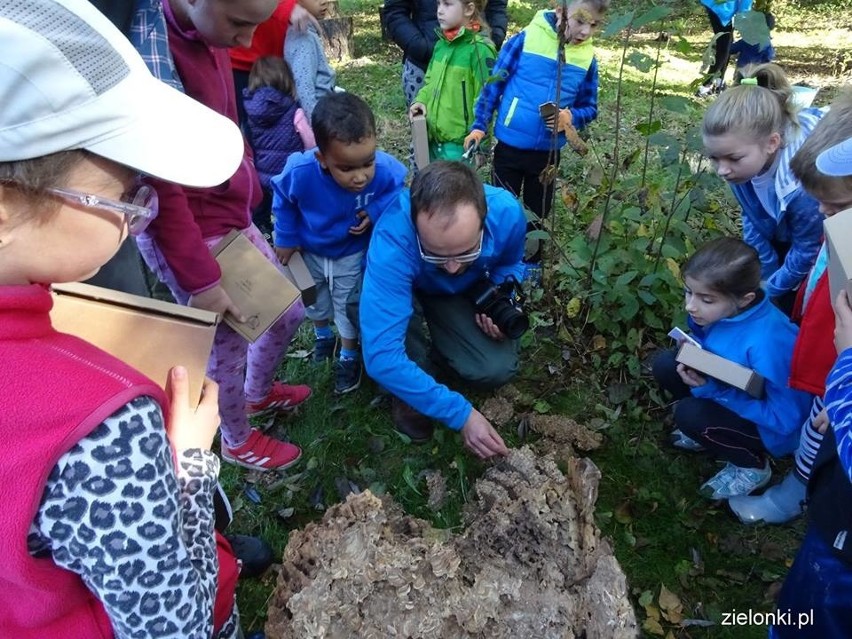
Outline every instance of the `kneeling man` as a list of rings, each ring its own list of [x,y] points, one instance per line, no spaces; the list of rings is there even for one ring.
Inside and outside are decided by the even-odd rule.
[[[526,219],[516,198],[503,189],[483,185],[472,168],[457,162],[433,162],[416,176],[409,190],[387,209],[375,227],[367,255],[367,264],[360,303],[363,359],[370,377],[394,395],[393,417],[396,428],[416,442],[428,441],[432,434],[432,418],[461,433],[466,446],[482,459],[508,453],[504,442],[486,418],[465,397],[437,382],[432,375],[436,359],[463,379],[484,389],[503,385],[514,376],[518,369],[519,335],[526,327],[526,318],[513,306],[511,288],[522,279]],[[433,349],[430,353],[422,331],[423,317],[428,325]]]

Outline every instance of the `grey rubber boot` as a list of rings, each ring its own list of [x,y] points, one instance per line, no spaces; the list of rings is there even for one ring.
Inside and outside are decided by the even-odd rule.
[[[806,485],[797,473],[792,469],[780,483],[772,486],[759,496],[742,496],[730,498],[728,502],[732,510],[742,523],[747,524],[762,522],[774,524],[779,524],[789,522],[802,514],[802,504],[806,496]]]

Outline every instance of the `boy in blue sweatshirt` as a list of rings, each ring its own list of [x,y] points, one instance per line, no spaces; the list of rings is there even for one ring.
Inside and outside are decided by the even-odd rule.
[[[490,82],[485,84],[476,103],[472,129],[463,146],[480,143],[485,136],[496,109],[494,132],[497,143],[494,149],[493,182],[519,196],[523,193],[523,204],[539,218],[528,224],[528,231],[540,228],[540,221],[549,215],[553,197],[553,182],[544,185],[539,178],[544,168],[559,161],[559,151],[566,143],[566,131],[583,128],[597,117],[598,68],[591,37],[609,7],[609,0],[575,0],[569,4],[564,16],[560,5],[556,10],[538,12],[529,25],[505,44],[498,55]],[[564,63],[560,72],[558,68],[559,32],[564,34]],[[555,110],[548,118],[543,117],[541,107],[548,103]],[[532,265],[540,261],[540,248],[527,258]],[[561,78],[557,105],[557,73]],[[557,130],[555,150],[553,138],[554,126]]]
[[[362,368],[357,348],[357,329],[346,317],[346,300],[362,278],[362,265],[372,226],[386,206],[394,200],[403,186],[407,170],[401,163],[386,153],[377,150],[375,118],[369,107],[361,98],[349,93],[327,95],[318,102],[313,115],[313,127],[318,149],[293,154],[288,160],[281,174],[272,179],[273,192],[274,246],[279,259],[285,265],[297,249],[301,248],[304,259],[317,285],[317,302],[306,310],[306,316],[313,321],[316,335],[314,361],[322,362],[333,358],[336,341],[329,323],[333,318],[341,338],[340,356],[335,365],[335,393],[342,394],[357,389],[361,382]]]

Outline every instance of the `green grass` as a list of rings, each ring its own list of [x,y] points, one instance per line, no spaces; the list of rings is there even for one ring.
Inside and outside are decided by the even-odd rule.
[[[617,367],[597,363],[588,346],[592,336],[564,319],[564,306],[550,298],[533,302],[535,330],[524,339],[523,367],[517,385],[522,394],[516,409],[564,414],[603,431],[604,446],[589,454],[602,471],[597,518],[628,577],[640,623],[653,613],[662,584],[683,602],[683,617],[718,621],[725,610],[771,610],[772,595],[794,554],[804,525],[744,528],[723,507],[709,504],[697,495],[698,485],[716,470],[711,461],[667,447],[666,409],[651,397],[645,384]],[[437,527],[454,529],[460,525],[462,507],[485,466],[466,452],[457,434],[441,428],[428,446],[412,446],[393,430],[387,406],[371,382],[344,398],[333,397],[330,367],[315,367],[304,357],[312,342],[312,331],[305,325],[286,362],[286,379],[312,385],[315,395],[299,413],[271,425],[275,433],[302,446],[304,461],[287,473],[259,475],[229,466],[223,467],[223,481],[236,507],[235,531],[264,536],[281,557],[290,531],[321,518],[323,508],[341,499],[337,487],[350,480],[360,488],[389,493],[411,514],[428,519]],[[339,66],[339,84],[367,99],[376,113],[381,147],[403,159],[408,155],[409,133],[399,78],[401,56],[394,44],[380,40],[377,1],[341,0],[341,13],[354,16],[356,58]],[[852,50],[845,0],[824,1],[812,7],[775,1],[780,26],[775,36],[776,47],[794,79],[808,79],[828,88],[819,97],[824,104],[849,74],[847,50]],[[710,36],[698,2],[676,3],[675,18],[665,25],[650,25],[636,36],[630,50],[656,57],[656,32],[665,29],[678,34],[663,47],[657,85],[659,94],[690,97],[689,83],[698,77],[701,51]],[[589,129],[592,152],[585,160],[566,153],[561,168],[563,188],[591,191],[594,174],[609,170],[616,122],[614,106],[622,43],[618,36],[598,43],[601,63],[600,117]],[[650,75],[626,66],[622,86],[619,159],[644,149],[644,139],[634,127],[647,120]],[[272,573],[240,585],[238,597],[245,630],[261,630],[275,577]],[[599,210],[592,196],[589,205],[570,215],[558,197],[556,237],[563,242],[580,233]],[[672,637],[765,637],[766,628],[682,627],[662,622]],[[428,508],[423,472],[438,469],[448,481],[448,500],[436,513]],[[735,225],[736,213],[726,189],[709,177],[706,197],[714,202],[723,228]],[[699,122],[703,105],[695,103],[682,113],[664,113],[664,130],[685,131]],[[539,4],[512,1],[510,32],[522,27]],[[503,433],[510,445],[520,444],[513,424]],[[627,383],[629,398],[613,391],[613,382]],[[815,50],[831,64],[817,66],[811,61]],[[679,51],[676,44],[680,36],[692,47]],[[664,314],[676,317],[680,309],[670,308]],[[468,393],[476,403],[486,396]],[[655,344],[641,343],[643,353]]]

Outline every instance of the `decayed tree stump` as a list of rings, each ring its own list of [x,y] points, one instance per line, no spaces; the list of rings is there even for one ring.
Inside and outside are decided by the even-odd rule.
[[[379,498],[368,492],[350,496],[345,503],[329,508],[322,521],[290,534],[276,588],[270,601],[266,632],[268,639],[329,638],[514,639],[520,637],[551,638],[624,639],[638,636],[635,616],[628,599],[626,578],[593,520],[600,472],[589,460],[571,458],[566,478],[550,458],[540,458],[526,448],[512,451],[506,459],[488,470],[475,487],[476,499],[465,512],[466,528],[458,535],[431,527],[430,523],[406,515],[390,497]]]

